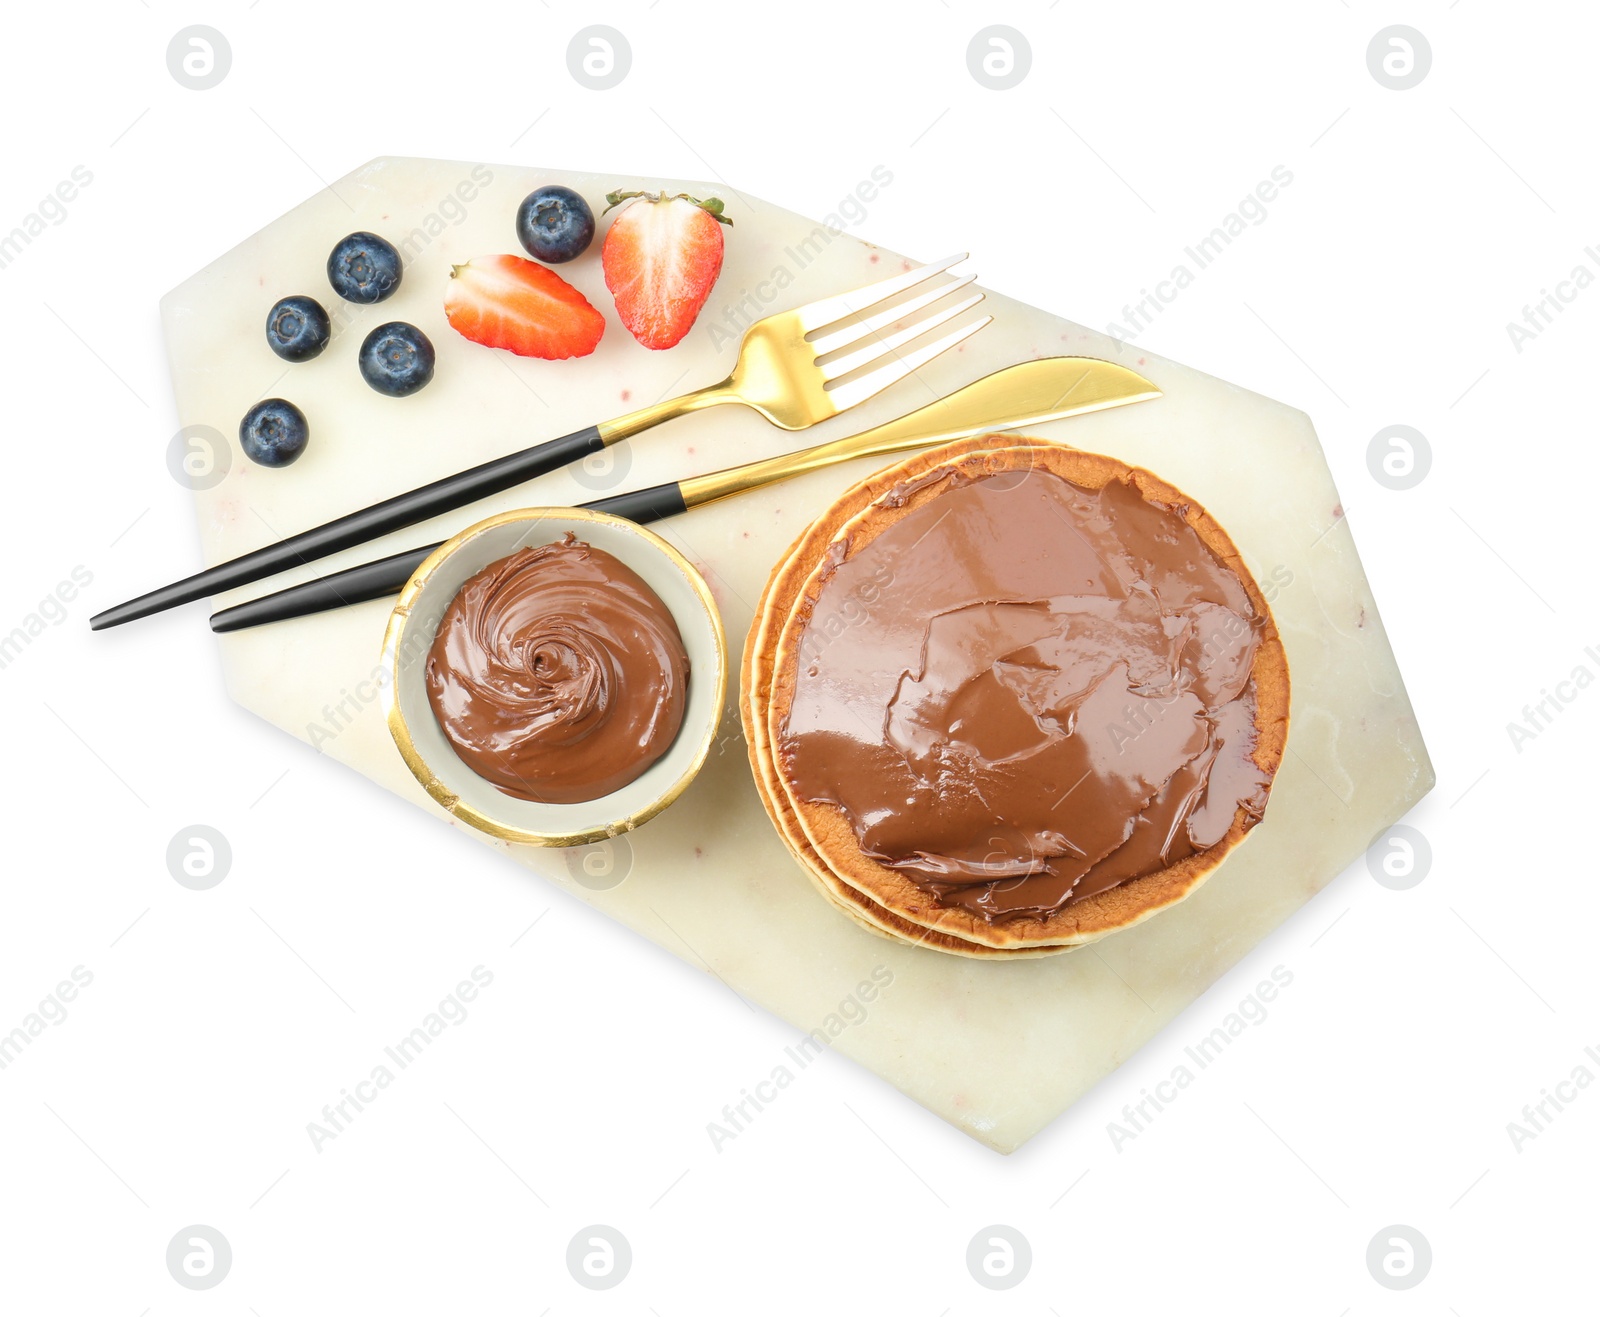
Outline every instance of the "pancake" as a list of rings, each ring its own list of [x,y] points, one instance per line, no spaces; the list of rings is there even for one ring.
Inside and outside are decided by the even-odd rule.
[[[1257,822],[1282,754],[1287,727],[1288,677],[1284,654],[1265,600],[1223,529],[1201,507],[1159,478],[1113,459],[1014,436],[986,436],[928,452],[866,479],[841,497],[798,540],[770,578],[747,644],[741,707],[760,793],[781,835],[825,895],[880,932],[948,952],[969,955],[1048,953],[1080,945],[1147,918],[1194,892]],[[958,483],[1045,470],[1084,491],[1099,491],[1113,481],[1183,521],[1248,598],[1256,642],[1248,673],[1254,701],[1249,758],[1264,785],[1255,812],[1241,804],[1218,840],[1176,861],[1036,915],[985,917],[952,903],[942,889],[866,854],[845,811],[835,803],[801,798],[783,761],[784,727],[794,699],[800,642],[827,577],[902,519]],[[1085,862],[1091,876],[1102,871]]]

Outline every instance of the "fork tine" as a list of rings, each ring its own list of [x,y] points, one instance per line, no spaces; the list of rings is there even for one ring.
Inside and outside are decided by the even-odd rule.
[[[942,325],[983,300],[985,293],[977,292],[935,315],[916,322],[887,336],[875,335],[863,345],[828,363],[818,367],[826,380],[837,379],[855,370],[868,365],[904,344]]]
[[[855,315],[936,275],[967,258],[966,252],[930,264],[918,267],[886,280],[829,298],[820,299],[797,308],[793,314],[798,317],[806,333],[819,329],[847,316]]]
[[[969,274],[951,282],[931,288],[915,297],[863,318],[851,318],[838,323],[839,327],[828,331],[809,342],[815,355],[819,357],[845,347],[865,336],[876,332],[947,296],[972,283],[977,275]]]
[[[952,330],[933,342],[905,356],[898,355],[859,379],[829,390],[829,396],[839,411],[843,411],[871,397],[914,371],[992,322],[993,316],[986,316],[979,320]]]

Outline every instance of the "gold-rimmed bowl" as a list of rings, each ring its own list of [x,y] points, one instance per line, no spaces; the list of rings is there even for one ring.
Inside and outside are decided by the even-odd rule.
[[[727,681],[726,645],[721,621],[707,584],[696,568],[667,541],[631,521],[585,509],[541,507],[511,511],[480,521],[441,545],[413,574],[390,615],[383,648],[384,695],[389,729],[408,768],[433,799],[464,823],[503,840],[538,846],[574,846],[599,841],[639,826],[678,799],[705,762],[720,722]],[[690,662],[685,710],[679,733],[666,753],[633,781],[611,793],[587,802],[560,804],[516,799],[476,774],[457,755],[437,722],[428,695],[425,672],[429,652],[446,609],[469,577],[520,549],[553,543],[569,531],[630,567],[659,597],[677,622]]]

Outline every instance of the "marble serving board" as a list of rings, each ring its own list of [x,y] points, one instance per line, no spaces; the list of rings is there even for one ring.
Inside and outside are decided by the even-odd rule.
[[[1265,821],[1193,899],[1085,951],[1021,963],[983,963],[894,944],[863,931],[822,901],[779,840],[756,796],[731,688],[717,749],[680,802],[633,834],[579,853],[504,846],[463,827],[459,830],[634,929],[802,1031],[828,1037],[830,1013],[864,981],[887,982],[863,1021],[839,1032],[832,1045],[990,1148],[1012,1152],[1129,1056],[1341,870],[1432,787],[1435,778],[1315,432],[1305,414],[1000,295],[989,295],[994,323],[964,345],[861,407],[800,436],[778,430],[739,407],[682,418],[575,468],[277,578],[274,587],[449,535],[471,521],[511,507],[577,502],[835,438],[898,415],[1011,362],[1060,353],[1107,357],[1141,370],[1165,391],[1162,399],[1038,427],[1036,433],[1148,467],[1199,499],[1229,530],[1270,596],[1293,670],[1292,732]],[[194,493],[208,565],[459,469],[723,377],[734,363],[741,327],[756,316],[887,277],[910,264],[828,220],[814,221],[714,184],[383,157],[339,180],[180,285],[161,304],[179,415],[190,430],[194,469],[216,464]],[[724,270],[694,330],[672,351],[646,351],[617,322],[594,248],[560,270],[608,317],[605,339],[588,359],[533,361],[472,345],[448,328],[441,306],[449,267],[477,255],[517,250],[512,217],[523,195],[546,182],[565,182],[597,205],[619,184],[723,196],[731,219]],[[388,735],[373,680],[389,606],[373,603],[218,638],[228,689],[240,704],[438,817],[446,817],[409,775]],[[734,666],[769,569],[811,517],[875,463],[842,466],[656,524],[706,575],[724,617]],[[359,380],[355,353],[369,329],[392,318],[419,324],[438,348],[437,378],[410,399],[382,398]],[[387,302],[364,308],[338,303],[323,272],[333,242],[359,228],[395,241],[407,261],[401,288]],[[294,467],[270,471],[243,460],[235,441],[239,418],[261,396],[291,398],[310,418],[312,445]],[[262,333],[267,310],[280,295],[313,294],[337,316],[335,340],[317,361],[288,367],[269,352]],[[220,598],[219,606],[262,592],[258,585]]]

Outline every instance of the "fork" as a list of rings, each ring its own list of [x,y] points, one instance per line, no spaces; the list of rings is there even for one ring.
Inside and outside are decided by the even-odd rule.
[[[953,278],[898,300],[966,258],[965,253],[912,269],[884,281],[763,318],[746,330],[733,371],[722,381],[486,463],[375,504],[221,564],[92,616],[91,629],[102,630],[261,579],[502,491],[580,459],[670,419],[710,407],[735,403],[751,408],[774,425],[794,432],[824,421],[876,395],[990,323],[990,316],[951,328],[936,339],[901,353],[900,349],[945,324],[984,299],[979,291],[915,319],[909,319],[971,283],[974,275]]]

